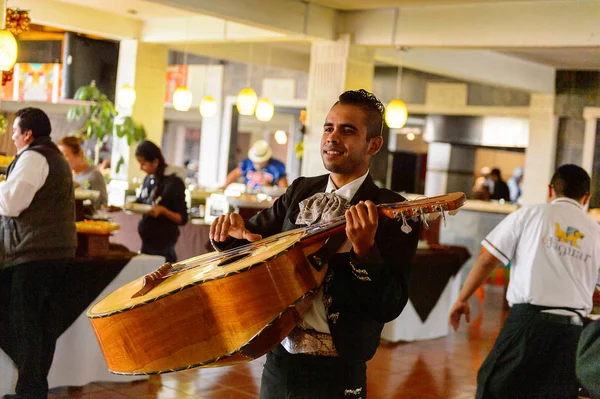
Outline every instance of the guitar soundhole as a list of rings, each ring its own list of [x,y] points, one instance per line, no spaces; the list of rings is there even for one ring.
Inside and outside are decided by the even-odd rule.
[[[239,260],[243,259],[251,255],[249,254],[251,253],[243,253],[245,254],[240,254],[224,259],[216,265],[221,267],[235,262]]]

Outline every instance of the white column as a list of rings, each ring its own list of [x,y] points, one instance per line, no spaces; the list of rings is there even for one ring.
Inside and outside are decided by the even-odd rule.
[[[341,93],[347,90],[359,89],[372,90],[374,71],[374,50],[351,44],[350,35],[344,35],[336,42],[324,41],[312,43],[309,79],[307,114],[307,131],[304,137],[304,150],[301,175],[306,176],[312,176],[322,174],[327,172],[322,163],[320,152],[320,142],[326,115]]]
[[[598,121],[600,118],[600,107],[585,107],[584,109],[583,116],[585,120],[585,126],[583,146],[582,163],[581,167],[583,168],[591,175],[593,171],[593,159],[596,146],[596,136]]]
[[[122,40],[120,44],[119,59],[117,74],[117,97],[116,106],[120,116],[131,116],[135,122],[144,125],[148,139],[161,146],[164,126],[164,108],[165,84],[168,50],[166,46],[143,43],[136,40]],[[141,177],[145,174],[139,170],[139,166],[134,155],[138,143],[133,143],[130,148],[125,138],[118,138],[114,133],[111,161],[111,196],[108,201],[118,205],[123,199],[122,190],[126,189],[134,177]],[[119,105],[119,89],[126,84],[134,86],[136,93],[136,100],[132,107],[128,109]],[[122,158],[123,162],[118,173],[116,168]]]
[[[555,100],[555,96],[551,94],[532,94],[530,106],[529,141],[526,152],[523,182],[523,205],[541,203],[546,201],[548,192],[547,187],[555,170],[556,147],[557,133],[557,118],[554,113]]]
[[[206,79],[204,95],[209,95],[213,97],[217,104],[217,112],[213,117],[207,118],[202,118],[202,125],[199,160],[198,159],[199,170],[198,175],[199,185],[205,187],[216,187],[224,181],[226,172],[226,152],[221,152],[223,141],[229,138],[229,132],[224,132],[223,126],[224,106],[225,101],[223,93],[223,82],[224,70],[222,65],[212,65],[206,67]],[[223,176],[219,179],[220,161],[224,158],[225,163]]]

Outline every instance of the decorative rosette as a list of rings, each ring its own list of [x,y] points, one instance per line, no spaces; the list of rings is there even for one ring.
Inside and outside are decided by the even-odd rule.
[[[6,29],[10,31],[16,36],[24,31],[28,31],[31,20],[29,16],[28,11],[24,10],[7,8],[6,13]]]

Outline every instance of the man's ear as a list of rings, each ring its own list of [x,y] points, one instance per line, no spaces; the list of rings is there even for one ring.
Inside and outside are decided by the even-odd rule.
[[[370,140],[369,145],[368,154],[372,156],[379,152],[383,144],[383,139],[380,135],[371,139]]]
[[[591,195],[592,194],[587,194],[583,197],[582,204],[584,206],[589,202]]]
[[[33,131],[30,129],[23,132],[22,131],[23,138],[25,143],[31,143],[35,138],[33,135]]]

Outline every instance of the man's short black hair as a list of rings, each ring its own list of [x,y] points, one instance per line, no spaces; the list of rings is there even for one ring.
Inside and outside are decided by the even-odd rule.
[[[51,132],[51,124],[48,115],[42,110],[38,108],[27,107],[19,110],[16,113],[16,117],[20,118],[18,124],[23,134],[25,132],[30,129],[34,138],[50,136]]]
[[[573,164],[566,164],[559,167],[554,174],[550,183],[558,196],[567,197],[572,199],[579,200],[590,193],[590,178],[587,172],[582,168]]]
[[[367,119],[367,141],[375,137],[382,136],[385,107],[377,97],[364,89],[347,91],[341,94],[338,100],[334,105],[340,104],[357,106],[361,108],[365,111]]]

